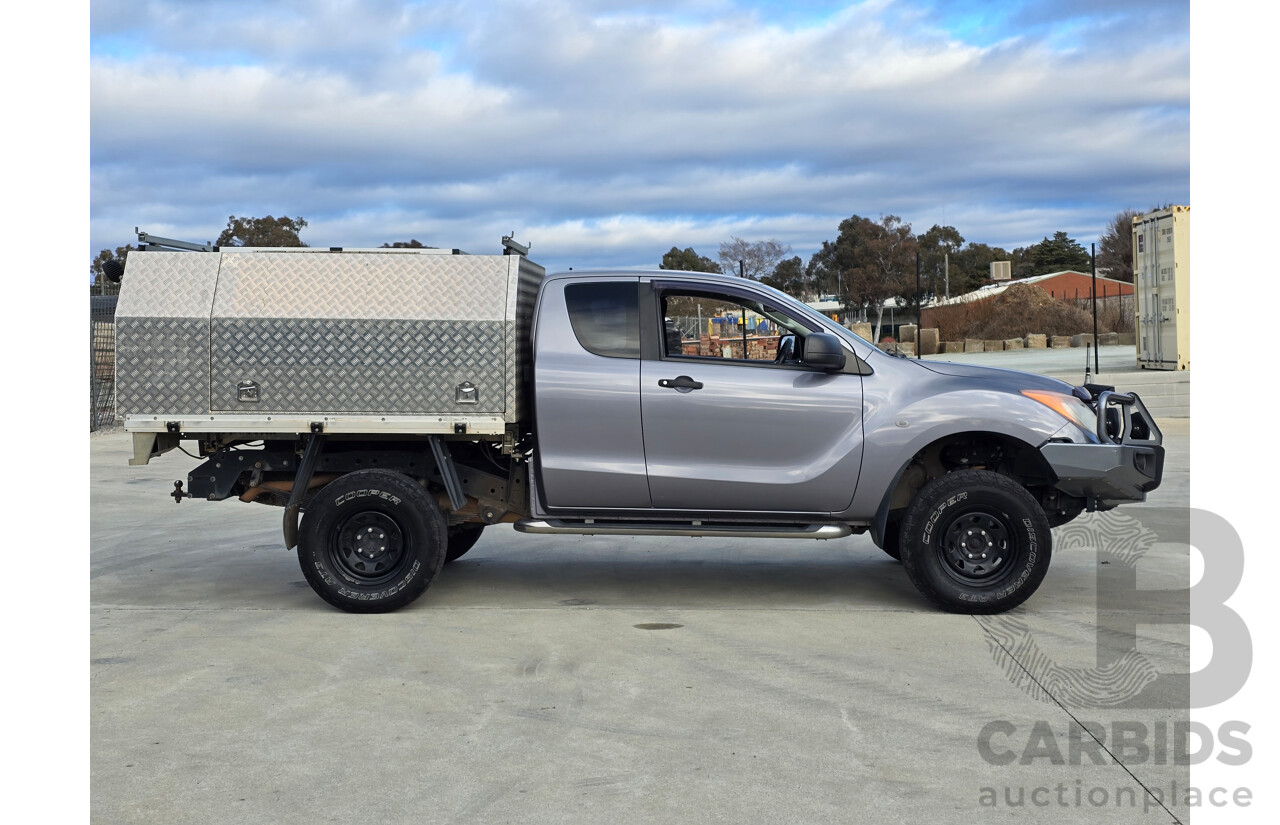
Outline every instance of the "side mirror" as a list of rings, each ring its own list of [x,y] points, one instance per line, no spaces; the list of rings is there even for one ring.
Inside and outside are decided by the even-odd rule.
[[[810,367],[830,371],[836,371],[844,368],[845,362],[845,351],[836,336],[828,333],[814,333],[807,336],[804,341],[803,364]]]
[[[775,363],[788,363],[793,361],[795,357],[795,352],[796,336],[793,334],[780,335],[775,358]]]

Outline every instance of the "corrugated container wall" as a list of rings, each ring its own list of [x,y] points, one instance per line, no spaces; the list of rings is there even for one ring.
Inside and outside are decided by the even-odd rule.
[[[1190,206],[1171,206],[1133,219],[1133,260],[1136,297],[1135,338],[1138,366],[1148,369],[1187,370],[1190,363]]]

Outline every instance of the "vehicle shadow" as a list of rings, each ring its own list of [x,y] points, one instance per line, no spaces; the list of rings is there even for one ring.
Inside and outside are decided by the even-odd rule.
[[[486,546],[487,535],[467,556],[445,567],[424,598],[410,609],[478,607],[677,607],[719,609],[795,609],[932,610],[911,584],[900,564],[884,555],[865,538],[859,541],[771,543],[743,540],[648,539],[588,537],[585,542],[548,537],[545,542],[493,542]]]

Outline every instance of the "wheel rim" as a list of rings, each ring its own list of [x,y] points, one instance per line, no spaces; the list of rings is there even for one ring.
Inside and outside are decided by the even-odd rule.
[[[1013,558],[1018,550],[1014,532],[1009,528],[1006,515],[993,511],[979,510],[966,512],[954,518],[943,531],[938,549],[938,553],[942,566],[953,579],[965,585],[988,585],[999,581],[1014,569]]]
[[[346,577],[361,584],[377,584],[392,578],[398,573],[406,557],[406,542],[398,524],[387,514],[375,511],[363,511],[347,517],[335,532],[330,554],[335,564]]]

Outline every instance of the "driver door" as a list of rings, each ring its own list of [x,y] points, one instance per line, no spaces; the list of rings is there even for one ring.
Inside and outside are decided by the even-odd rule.
[[[671,510],[827,513],[845,510],[851,503],[859,474],[862,449],[862,386],[859,374],[819,372],[794,361],[775,364],[777,341],[792,330],[802,354],[804,334],[815,331],[769,298],[746,289],[731,291],[698,283],[653,282],[656,319],[641,332],[657,341],[641,362],[641,405],[646,467],[653,508]]]

